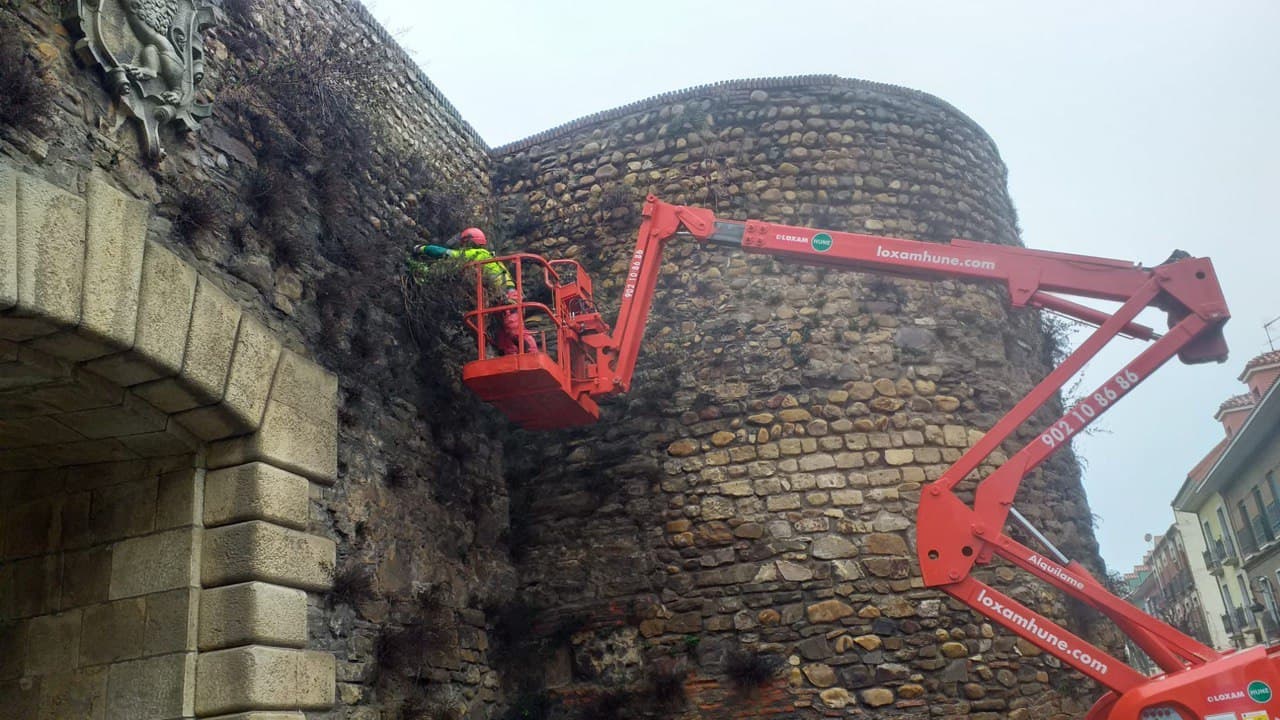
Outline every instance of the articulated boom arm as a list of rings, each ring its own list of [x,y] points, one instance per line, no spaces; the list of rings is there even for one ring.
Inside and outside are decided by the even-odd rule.
[[[629,389],[661,265],[661,250],[674,236],[808,264],[926,279],[960,279],[1003,283],[1014,306],[1048,309],[1096,325],[1094,332],[937,480],[923,490],[918,511],[917,551],[925,584],[939,588],[1112,690],[1093,709],[1090,718],[1135,719],[1156,707],[1191,718],[1206,715],[1205,699],[1249,673],[1274,680],[1280,691],[1280,672],[1265,650],[1257,649],[1224,656],[1112,595],[1078,563],[1067,559],[1015,511],[1012,500],[1024,478],[1176,354],[1184,363],[1222,362],[1228,354],[1221,328],[1230,316],[1210,260],[1176,253],[1164,264],[1149,268],[1124,261],[956,240],[945,244],[749,221],[717,220],[709,210],[666,204],[651,195],[645,203],[640,233],[626,279],[616,326],[611,332],[594,311],[560,316],[560,364],[573,369],[566,381],[569,394],[585,402]],[[989,563],[997,555],[1105,614],[1169,675],[1157,686],[1128,666],[972,576],[974,566]],[[986,477],[978,480],[977,468],[1118,334],[1150,341],[1144,350]],[[1037,551],[1016,542],[1003,531],[1011,516],[1049,552]],[[1146,308],[1158,308],[1168,316],[1168,330],[1160,333],[1135,321]],[[1102,312],[1067,299],[1071,296],[1120,303],[1115,312]],[[955,493],[964,480],[977,480],[971,506]]]

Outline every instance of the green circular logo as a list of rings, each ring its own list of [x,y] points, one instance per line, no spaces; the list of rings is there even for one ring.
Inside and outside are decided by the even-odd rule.
[[[1265,703],[1271,700],[1272,696],[1272,690],[1265,682],[1256,680],[1249,683],[1247,690],[1249,697],[1256,702],[1261,703]]]
[[[833,241],[831,236],[826,233],[817,233],[811,240],[811,247],[818,252],[826,252],[832,247]]]

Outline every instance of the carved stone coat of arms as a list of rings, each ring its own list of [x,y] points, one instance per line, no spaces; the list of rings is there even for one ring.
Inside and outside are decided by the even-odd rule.
[[[160,127],[173,122],[181,130],[194,130],[211,111],[208,104],[198,101],[198,88],[203,79],[204,53],[202,32],[216,23],[214,11],[206,0],[69,0],[68,26],[82,35],[75,48],[85,63],[99,65],[105,74],[110,91],[142,126],[142,147],[150,159],[163,157],[159,134]]]

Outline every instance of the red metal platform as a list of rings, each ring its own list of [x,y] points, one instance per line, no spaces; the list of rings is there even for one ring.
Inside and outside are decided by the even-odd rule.
[[[597,404],[586,394],[576,397],[560,382],[564,374],[556,360],[545,352],[530,352],[472,361],[463,366],[463,379],[466,385],[482,399],[492,404],[514,422],[529,430],[551,429],[590,424],[598,420],[599,412]]]

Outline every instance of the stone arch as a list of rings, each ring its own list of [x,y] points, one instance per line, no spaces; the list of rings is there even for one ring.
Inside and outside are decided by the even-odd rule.
[[[272,710],[271,718],[302,718],[302,711],[328,708],[333,704],[335,667],[331,653],[307,649],[307,595],[331,586],[336,548],[331,540],[309,533],[310,495],[337,480],[337,377],[283,345],[263,324],[178,256],[145,236],[152,208],[114,188],[103,173],[94,170],[82,195],[67,191],[0,161],[0,689],[8,717],[165,718],[211,717]]]

